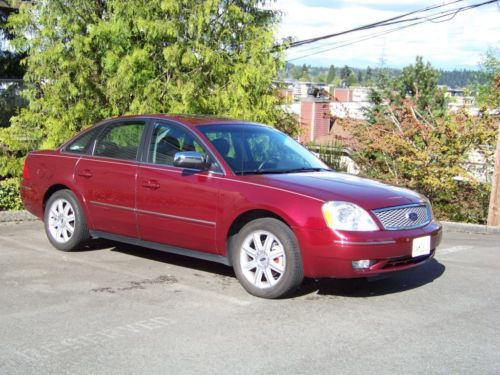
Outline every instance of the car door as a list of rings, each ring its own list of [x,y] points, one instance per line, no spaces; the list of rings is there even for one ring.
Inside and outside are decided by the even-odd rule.
[[[138,236],[135,208],[135,190],[138,164],[137,160],[145,127],[145,122],[136,120],[114,122],[106,125],[95,141],[92,154],[81,158],[75,168],[75,179],[86,201],[91,222],[94,230],[135,238]]]
[[[177,151],[196,151],[206,154],[206,150],[199,139],[188,129],[180,125],[162,121],[157,121],[152,124],[144,162],[139,165],[137,183],[137,216],[139,233],[142,240],[150,241],[186,249],[216,253],[215,235],[219,194],[218,185],[219,181],[214,175],[217,171],[201,171],[178,168],[173,166],[173,157]]]

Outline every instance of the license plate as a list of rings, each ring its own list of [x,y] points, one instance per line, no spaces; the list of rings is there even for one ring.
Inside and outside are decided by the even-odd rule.
[[[431,246],[431,237],[429,236],[424,236],[426,237],[421,237],[413,239],[412,248],[412,257],[416,257],[430,254]]]

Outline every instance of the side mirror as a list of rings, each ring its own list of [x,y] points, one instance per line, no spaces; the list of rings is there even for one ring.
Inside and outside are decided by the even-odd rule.
[[[193,169],[204,170],[202,171],[208,170],[209,164],[204,156],[198,152],[192,151],[184,151],[175,153],[174,158],[173,165],[176,167]]]

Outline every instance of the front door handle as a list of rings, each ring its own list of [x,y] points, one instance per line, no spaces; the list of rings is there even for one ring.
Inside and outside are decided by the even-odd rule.
[[[156,189],[160,188],[160,184],[155,180],[146,180],[148,181],[143,181],[142,186],[146,188],[155,189]]]
[[[90,170],[86,169],[78,172],[78,176],[86,178],[91,178],[93,176]]]

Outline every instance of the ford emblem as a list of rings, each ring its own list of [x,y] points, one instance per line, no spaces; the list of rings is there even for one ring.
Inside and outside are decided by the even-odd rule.
[[[411,221],[417,221],[418,217],[418,214],[415,212],[411,212],[406,214],[407,218]]]

